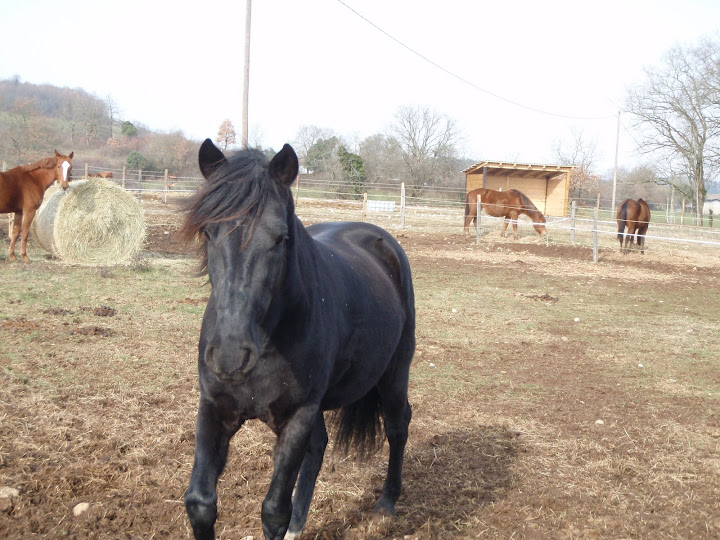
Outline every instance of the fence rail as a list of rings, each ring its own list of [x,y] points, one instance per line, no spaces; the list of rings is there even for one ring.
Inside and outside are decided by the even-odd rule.
[[[292,189],[297,202],[297,213],[304,221],[361,220],[371,221],[388,228],[408,228],[449,233],[463,231],[465,189],[425,186],[411,194],[405,193],[401,182],[377,183],[366,186],[368,192],[348,191],[348,184],[311,178],[300,177]],[[613,209],[580,204],[575,201],[568,216],[549,217],[546,223],[547,241],[592,245],[596,261],[598,248],[617,247],[617,227]],[[167,171],[151,171],[124,169],[107,169],[85,166],[85,176],[92,176],[104,171],[112,172],[114,181],[141,197],[143,193],[161,194],[166,202],[168,195],[180,195],[194,192],[203,182],[203,178],[170,176]],[[645,250],[652,251],[652,242],[661,242],[702,246],[715,250],[720,249],[720,227],[710,221],[710,227],[693,225],[693,220],[686,218],[687,224],[673,224],[674,209],[666,208],[660,211],[654,209],[649,234],[644,236],[651,242]],[[480,240],[489,233],[502,227],[502,218],[494,218],[482,213]],[[530,220],[523,216],[516,221],[521,232],[537,237]],[[382,201],[395,204],[381,205],[368,205],[366,201]]]

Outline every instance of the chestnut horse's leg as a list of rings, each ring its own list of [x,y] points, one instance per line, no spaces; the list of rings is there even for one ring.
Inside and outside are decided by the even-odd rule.
[[[630,252],[630,248],[632,247],[633,241],[635,234],[635,227],[632,223],[628,223],[627,232],[625,236],[625,244],[624,253],[626,254]]]
[[[469,235],[469,227],[475,218],[471,215],[469,215],[465,217],[464,222],[464,233],[466,236]]]
[[[318,474],[321,468],[328,439],[327,431],[322,412],[319,412],[316,418],[309,445],[302,463],[292,503],[292,516],[284,540],[292,540],[300,535],[305,525]]]
[[[648,229],[648,225],[646,224],[642,226],[637,230],[637,242],[641,250],[641,254],[644,254],[645,238],[646,233]]]
[[[29,234],[30,226],[35,215],[37,209],[29,209],[31,210],[24,211],[22,217],[22,227],[21,238],[20,253],[22,258],[25,262],[29,262],[30,260],[28,257],[26,252],[27,248],[27,243]]]
[[[189,486],[184,496],[186,510],[193,529],[195,540],[214,540],[215,536],[214,526],[217,516],[217,492],[216,487],[217,481],[225,466],[230,439],[240,426],[231,431],[226,429],[215,407],[208,403],[201,402],[198,410],[196,430],[195,457]]]
[[[469,197],[465,204],[465,211],[466,213],[464,221],[464,232],[466,236],[469,235],[469,227],[474,220],[476,229],[477,227],[477,198],[474,203]]]
[[[505,217],[503,221],[503,225],[500,236],[503,237],[505,236],[506,230],[508,226],[509,222],[507,217]]]
[[[512,220],[513,232],[513,236],[514,240],[518,240],[518,236],[517,223],[519,214],[515,212],[511,212],[506,216],[505,221],[503,232],[504,233],[507,227],[508,219]]]
[[[309,446],[311,435],[315,428],[318,414],[322,414],[320,410],[319,404],[307,404],[297,409],[286,423],[279,435],[275,448],[273,474],[268,492],[262,504],[261,519],[266,540],[283,540],[289,525],[292,513],[292,492],[296,482],[300,468]]]
[[[15,212],[9,228],[10,245],[9,248],[9,261],[16,261],[15,248],[18,237],[20,234],[23,215],[22,211],[18,212]]]

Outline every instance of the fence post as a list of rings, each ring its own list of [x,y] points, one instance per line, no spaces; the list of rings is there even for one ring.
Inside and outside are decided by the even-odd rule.
[[[481,244],[481,214],[482,206],[481,197],[478,195],[476,205],[476,244]]]
[[[593,230],[593,262],[597,264],[598,258],[598,233],[597,226],[599,209],[597,206],[594,211]]]
[[[138,194],[138,199],[142,199],[142,169],[138,169],[138,189],[137,196]]]
[[[576,221],[576,202],[574,199],[571,203],[571,243],[575,243]]]
[[[7,164],[5,160],[3,160],[2,163],[2,172],[6,172],[7,170]]]
[[[85,163],[85,170],[84,177],[85,179],[89,178],[88,165],[88,163]]]
[[[405,222],[406,212],[405,214],[406,206],[406,201],[405,184],[404,181],[401,185],[401,198],[400,202],[401,208],[401,228],[405,228]]]
[[[674,188],[673,186],[671,190],[670,203],[670,223],[675,224],[675,220],[674,201]]]
[[[165,169],[164,174],[164,204],[167,204],[168,184],[168,169]]]
[[[363,196],[362,216],[362,221],[364,222],[366,221],[367,203],[367,193],[364,193]]]
[[[125,189],[126,185],[126,168],[127,167],[123,166],[122,173],[122,188]]]
[[[681,218],[681,225],[684,225],[685,211],[686,202],[685,198],[682,199]]]

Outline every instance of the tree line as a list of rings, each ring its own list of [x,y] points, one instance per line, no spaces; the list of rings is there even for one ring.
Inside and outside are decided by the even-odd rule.
[[[197,161],[198,143],[188,139],[181,132],[157,133],[143,126],[122,119],[119,106],[111,96],[102,99],[81,89],[62,88],[47,84],[39,85],[23,82],[17,76],[12,79],[0,81],[0,159],[13,166],[34,161],[51,154],[54,148],[68,152],[72,150],[91,166],[119,169],[125,166],[131,169],[158,170],[170,169],[175,175],[200,176]]]
[[[720,40],[704,38],[692,45],[679,45],[668,51],[659,65],[646,68],[644,81],[628,91],[622,114],[624,119],[630,119],[633,139],[644,163],[631,169],[618,169],[618,193],[662,202],[673,193],[676,201],[687,199],[700,219],[707,191],[716,181],[720,163]],[[157,170],[168,169],[178,176],[199,176],[196,159],[199,142],[187,139],[182,132],[160,133],[122,119],[120,108],[111,95],[101,99],[82,90],[24,83],[17,77],[0,82],[0,158],[16,165],[37,159],[53,147],[82,149],[83,161],[103,167]],[[360,193],[380,184],[404,183],[410,196],[417,196],[427,189],[464,187],[464,169],[480,160],[459,155],[463,134],[454,120],[432,107],[407,107],[398,108],[387,131],[351,141],[327,127],[303,125],[292,140],[306,173],[342,187],[342,192]],[[552,160],[561,165],[572,165],[570,197],[590,200],[600,194],[604,198],[612,188],[613,171],[597,171],[597,145],[580,131],[571,130],[565,138],[554,143]],[[216,140],[225,150],[235,150],[236,136],[230,119],[222,122]],[[272,157],[275,150],[254,144]]]

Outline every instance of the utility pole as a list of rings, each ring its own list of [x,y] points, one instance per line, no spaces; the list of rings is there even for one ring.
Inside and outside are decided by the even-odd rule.
[[[244,75],[242,122],[242,149],[248,149],[248,117],[249,73],[250,51],[251,8],[251,0],[246,0],[245,35]]]
[[[617,120],[616,145],[615,159],[614,170],[613,182],[612,197],[612,201],[611,212],[614,213],[615,211],[616,196],[617,176],[618,159],[619,143],[620,119],[620,111],[618,111]]]

